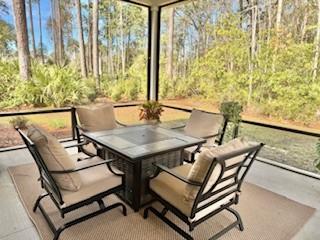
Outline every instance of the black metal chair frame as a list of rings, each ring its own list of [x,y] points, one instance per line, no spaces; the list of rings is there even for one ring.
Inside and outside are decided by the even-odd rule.
[[[73,116],[72,118],[74,122],[73,124],[74,128],[73,130],[75,133],[77,140],[78,144],[79,144],[78,148],[78,152],[82,152],[87,155],[91,157],[95,156],[94,155],[86,150],[86,149],[82,147],[90,143],[92,143],[96,149],[97,151],[97,155],[103,158],[105,157],[104,151],[103,148],[100,147],[94,143],[88,140],[83,138],[81,132],[86,131],[79,125],[76,111],[76,107],[72,107],[71,113],[72,111]],[[125,127],[128,126],[116,120],[116,124],[122,127]]]
[[[233,228],[237,226],[242,232],[244,229],[243,223],[239,213],[230,207],[239,203],[239,196],[244,178],[251,167],[257,155],[264,144],[261,144],[218,157],[219,158],[214,158],[203,182],[193,182],[162,165],[156,165],[156,172],[150,179],[150,180],[154,178],[162,171],[166,172],[179,180],[191,185],[199,187],[199,191],[195,199],[190,216],[188,216],[183,213],[177,208],[165,200],[155,192],[150,189],[149,190],[156,200],[164,206],[163,210],[160,212],[151,206],[147,207],[144,211],[144,218],[147,219],[149,210],[172,228],[174,230],[186,239],[190,240],[194,239],[191,235],[183,230],[164,215],[169,211],[170,211],[189,226],[189,232],[193,231],[195,227],[208,219],[224,210],[226,210],[234,215],[237,220],[217,233],[210,239],[217,239]],[[231,201],[201,218],[195,221],[190,221],[190,217],[192,220],[198,212],[219,201],[232,194],[235,193],[235,197]],[[210,190],[204,193],[204,190],[208,182],[213,171],[218,163],[221,167],[221,172],[215,184],[210,189]],[[226,166],[225,161],[232,158],[241,155],[245,155],[244,160],[230,166]],[[201,202],[206,200],[221,192],[226,190],[227,192],[215,199],[199,207],[198,206]],[[217,190],[214,188],[219,184],[230,179],[234,179],[234,182]],[[229,176],[223,178],[225,172],[237,168],[238,168],[237,172]]]
[[[214,141],[217,145],[221,145],[223,142],[223,141],[228,124],[228,120],[226,116],[222,114],[209,112],[202,110],[198,110],[197,108],[198,111],[202,111],[202,112],[214,115],[219,115],[223,116],[223,120],[222,127],[218,133],[206,136],[202,136],[202,138],[207,140],[214,137],[220,137]],[[200,152],[202,145],[200,145],[192,152],[191,153],[191,160],[185,159],[184,160],[184,161],[189,163],[193,163],[195,159],[195,155]],[[170,128],[173,129],[181,129],[185,127],[187,125],[181,125],[181,126]]]
[[[104,197],[118,192],[125,189],[124,174],[114,172],[110,165],[114,159],[110,159],[98,162],[74,169],[62,171],[49,171],[44,162],[35,144],[28,138],[24,132],[17,128],[16,128],[26,145],[35,161],[39,171],[40,176],[39,179],[41,186],[46,192],[38,197],[33,208],[34,213],[39,208],[54,235],[54,240],[57,240],[62,232],[66,229],[70,227],[115,208],[122,207],[122,212],[125,217],[127,215],[127,211],[126,207],[123,203],[119,202],[106,206],[103,200]],[[108,169],[114,174],[122,177],[122,184],[95,195],[80,202],[67,206],[63,206],[64,204],[61,192],[56,182],[52,176],[52,174],[63,174],[81,171],[90,168],[95,167],[101,165],[107,165]],[[41,200],[49,196],[59,211],[62,218],[64,218],[66,214],[87,205],[97,202],[99,206],[99,210],[88,214],[68,222],[57,228],[52,221],[41,204]],[[68,146],[69,147],[79,147],[79,144]]]

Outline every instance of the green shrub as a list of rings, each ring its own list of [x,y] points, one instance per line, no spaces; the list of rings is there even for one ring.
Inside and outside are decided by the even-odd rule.
[[[87,88],[86,96],[90,102],[92,102],[96,99],[98,94],[97,93],[95,80],[90,78],[86,80],[85,81],[85,85]]]
[[[127,100],[129,100],[133,101],[138,99],[139,93],[139,87],[137,82],[133,80],[126,80],[125,83],[125,90],[124,95]]]
[[[17,116],[19,117],[12,118],[9,122],[14,128],[17,127],[21,129],[25,129],[27,128],[27,124],[29,120],[25,117],[21,116]]]
[[[115,102],[116,100],[116,102],[121,100],[125,91],[123,86],[122,83],[119,83],[115,85],[112,89],[111,97]]]
[[[10,94],[15,88],[18,83],[19,77],[19,71],[18,62],[16,61],[12,61],[6,60],[8,61],[0,61],[0,107],[5,107],[7,104],[8,99],[10,98]]]
[[[54,120],[50,120],[48,124],[51,128],[56,129],[63,129],[67,127],[67,125],[65,121],[66,120],[60,119],[52,119]]]
[[[24,82],[20,81],[14,90],[10,95],[10,99],[9,104],[12,106],[19,106],[25,104],[39,106],[52,106],[59,107],[88,101],[88,91],[90,94],[90,87],[87,86],[85,80],[83,80],[77,71],[69,67],[65,67],[61,68],[57,66],[51,66],[35,65],[33,68],[33,74],[31,80]]]

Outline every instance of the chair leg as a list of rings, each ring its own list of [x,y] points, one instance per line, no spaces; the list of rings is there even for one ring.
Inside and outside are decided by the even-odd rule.
[[[240,214],[235,210],[229,207],[230,208],[226,208],[226,210],[227,210],[233,214],[237,219],[238,225],[240,231],[244,231],[244,228],[242,220]]]
[[[39,205],[41,200],[50,194],[47,193],[45,194],[43,194],[38,197],[35,203],[33,208],[33,212],[37,212],[36,211]]]
[[[148,218],[148,214],[149,210],[153,213],[158,217],[170,227],[186,239],[189,240],[193,240],[193,237],[184,231],[176,225],[170,220],[163,215],[163,214],[152,207],[147,207],[144,211],[144,217],[145,219]]]
[[[241,231],[245,230],[244,229],[243,225],[242,220],[239,214],[236,210],[233,209],[228,207],[229,208],[224,208],[228,211],[234,215],[237,219],[237,220],[222,230],[216,234],[211,238],[208,240],[215,240],[219,238],[226,233],[232,229],[238,226],[240,230]]]

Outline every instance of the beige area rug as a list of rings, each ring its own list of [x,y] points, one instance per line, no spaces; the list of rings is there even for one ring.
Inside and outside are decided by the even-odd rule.
[[[307,206],[298,203],[264,189],[248,183],[244,183],[243,192],[240,198],[240,203],[236,208],[241,214],[244,224],[245,230],[242,232],[235,228],[221,238],[231,240],[284,240],[291,239],[307,221],[311,217],[315,210]],[[74,226],[64,231],[59,238],[62,240],[70,240],[74,239],[79,240],[102,240],[113,239],[118,240],[125,239],[150,240],[179,239],[183,238],[157,218],[150,212],[149,218],[145,221],[142,216],[142,211],[135,213],[128,206],[128,216],[124,218],[119,207],[96,217]],[[51,240],[53,235],[39,211],[32,213],[32,207],[37,197],[41,191],[37,178],[37,170],[35,164],[27,164],[9,168],[9,171],[24,205],[30,217],[37,229],[43,240]],[[224,212],[213,217],[197,227],[191,234],[196,239],[207,239],[227,225],[231,223],[234,219],[228,212]],[[56,209],[53,205],[50,200],[44,200],[41,204],[49,211],[49,215],[54,219],[56,225],[62,224]],[[69,220],[75,217],[86,213],[91,210],[97,209],[97,204],[96,203],[68,215],[65,220]],[[186,226],[179,220],[169,213],[167,216],[186,229]],[[116,196],[110,196],[104,200],[107,204],[115,201],[119,201]],[[155,203],[155,207],[160,207]]]

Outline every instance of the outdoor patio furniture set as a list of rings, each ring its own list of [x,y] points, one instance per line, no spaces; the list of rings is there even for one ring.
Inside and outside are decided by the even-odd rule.
[[[185,126],[172,129],[164,128],[157,125],[142,125],[126,126],[116,121],[113,106],[109,104],[91,107],[77,107],[76,111],[79,124],[75,130],[78,138],[78,144],[69,147],[78,147],[78,154],[69,155],[57,139],[45,130],[37,126],[31,125],[27,132],[17,129],[33,157],[39,171],[39,180],[44,193],[37,198],[34,207],[34,213],[38,208],[43,215],[54,235],[54,240],[58,239],[62,232],[67,228],[115,208],[121,208],[125,217],[127,213],[126,205],[137,211],[144,208],[143,217],[147,219],[149,212],[153,213],[186,239],[193,239],[191,235],[180,228],[166,216],[168,210],[189,226],[189,231],[193,230],[196,226],[224,210],[228,211],[234,215],[236,220],[228,226],[214,235],[212,239],[217,239],[237,225],[242,232],[244,228],[240,215],[231,207],[239,202],[239,195],[243,181],[255,158],[262,147],[263,143],[250,143],[240,138],[234,139],[227,143],[222,144],[228,121],[222,115],[210,113],[194,109]],[[89,204],[98,203],[99,209],[65,224],[57,228],[41,204],[42,199],[49,197],[57,208],[62,218],[67,214]],[[111,194],[117,194],[122,201],[107,205],[105,197]],[[160,211],[151,204],[155,201],[160,202],[163,207]]]

